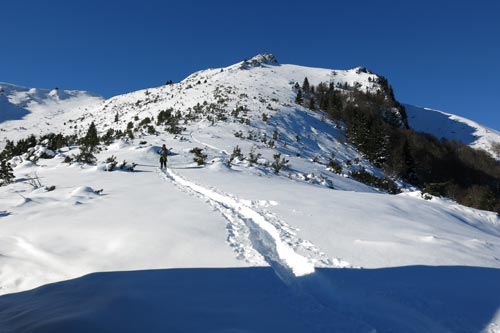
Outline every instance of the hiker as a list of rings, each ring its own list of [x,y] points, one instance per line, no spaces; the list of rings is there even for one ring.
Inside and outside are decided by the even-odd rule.
[[[167,166],[167,157],[169,150],[167,149],[165,144],[164,143],[161,149],[158,153],[160,154],[160,167],[161,169],[165,168],[166,170]]]

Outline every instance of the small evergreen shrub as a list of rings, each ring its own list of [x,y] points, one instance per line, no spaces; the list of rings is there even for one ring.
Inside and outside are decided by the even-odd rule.
[[[124,171],[128,171],[132,172],[135,171],[135,167],[138,165],[135,163],[130,163],[130,164],[125,161],[127,160],[122,160],[124,161],[120,164],[119,169]]]
[[[206,163],[206,158],[208,157],[207,155],[203,153],[203,149],[198,147],[194,147],[194,148],[189,151],[189,152],[194,154],[195,155],[193,159],[197,164],[198,165],[205,165]]]
[[[400,193],[399,188],[395,182],[390,179],[386,177],[380,178],[368,172],[364,169],[359,169],[361,170],[353,171],[349,174],[352,178],[363,183],[377,188],[385,191],[389,193],[394,194]]]
[[[256,153],[255,146],[252,146],[251,150],[247,159],[249,163],[250,166],[254,165],[252,164],[257,164],[259,158],[262,156],[261,153]]]
[[[342,172],[342,168],[341,164],[335,161],[334,159],[330,158],[328,163],[327,168],[331,170],[332,171],[337,174],[341,174]]]
[[[447,188],[447,186],[450,184],[447,182],[443,183],[426,183],[422,189],[421,193],[427,193],[431,195],[439,197],[446,196]]]
[[[271,165],[272,169],[273,169],[274,173],[278,174],[281,169],[288,167],[288,164],[289,160],[287,160],[283,157],[282,159],[281,154],[282,153],[278,153],[273,155],[274,160],[273,161]]]
[[[241,159],[243,158],[243,154],[241,152],[241,148],[237,145],[233,150],[233,151],[230,156],[228,160],[228,166],[231,166],[232,163],[236,158]]]
[[[116,156],[112,155],[113,156],[108,157],[105,162],[107,164],[106,171],[113,171],[117,165],[119,163],[116,160]]]
[[[148,117],[144,118],[139,124],[139,127],[145,126],[151,123],[151,119]]]

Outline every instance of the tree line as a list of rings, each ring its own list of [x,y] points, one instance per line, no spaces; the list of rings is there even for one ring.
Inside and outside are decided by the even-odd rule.
[[[349,86],[345,84],[321,83],[314,88],[305,77],[302,86],[295,84],[296,102],[313,110],[323,111],[329,118],[344,126],[347,138],[370,162],[379,167],[389,176],[400,179],[422,188],[423,192],[451,198],[464,205],[480,209],[494,211],[500,214],[500,164],[485,151],[474,149],[459,142],[439,139],[430,134],[416,132],[410,128],[404,106],[396,100],[393,89],[385,78],[379,76],[377,82],[380,88],[374,92],[361,90],[359,86]]]

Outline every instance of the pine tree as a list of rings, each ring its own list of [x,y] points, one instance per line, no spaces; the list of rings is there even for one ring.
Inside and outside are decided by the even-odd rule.
[[[416,164],[411,153],[410,146],[407,139],[406,141],[405,139],[402,150],[402,155],[403,169],[402,176],[408,181],[413,184],[416,184],[418,180],[416,169]]]
[[[390,139],[387,133],[386,127],[379,121],[374,121],[370,126],[365,147],[364,152],[369,160],[376,166],[381,167],[389,157],[389,151]]]
[[[76,156],[75,160],[82,163],[90,164],[94,164],[97,160],[97,159],[93,154],[93,149],[89,146],[85,146],[83,145],[79,147],[80,149],[80,153]]]
[[[319,106],[320,110],[324,111],[328,110],[329,106],[328,99],[325,94],[324,93],[320,95]]]
[[[90,125],[86,135],[81,141],[80,147],[80,154],[76,156],[76,161],[84,163],[91,164],[95,163],[97,159],[93,154],[96,148],[99,143],[99,138],[97,134],[97,130],[93,121]]]
[[[303,101],[303,98],[301,89],[299,88],[297,92],[297,97],[296,95],[295,103],[300,104],[298,105],[302,105]]]
[[[82,144],[88,146],[92,148],[92,151],[99,143],[99,138],[97,134],[97,130],[95,125],[93,121],[88,128],[86,136],[82,139]]]
[[[7,139],[6,142],[6,144],[4,150],[0,153],[0,157],[1,159],[6,158],[4,159],[9,159],[15,156],[15,149],[16,151],[15,145],[13,141]]]
[[[309,108],[310,110],[314,110],[316,109],[315,102],[313,97],[311,97],[309,103]]]
[[[0,163],[0,186],[3,186],[12,183],[15,177],[13,173],[13,170],[10,164],[6,160],[2,160]]]
[[[303,82],[302,88],[305,93],[309,93],[310,91],[310,85],[308,80],[306,76]]]

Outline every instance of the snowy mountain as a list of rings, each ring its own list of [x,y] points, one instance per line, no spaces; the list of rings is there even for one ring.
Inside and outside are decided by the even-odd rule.
[[[77,117],[78,113],[98,104],[104,99],[100,96],[84,91],[52,89],[29,88],[6,83],[0,82],[0,150],[4,145],[6,139],[19,140],[31,134],[39,135],[51,131],[58,131],[53,126],[73,117]]]
[[[482,149],[488,152],[498,159],[500,159],[500,155],[493,149],[493,144],[500,144],[500,133],[494,130],[481,125],[471,120],[455,115],[432,109],[406,105],[410,127],[417,131],[433,134],[438,138],[443,138],[449,140],[456,140],[477,149]]]
[[[103,101],[96,97],[82,97],[83,103],[59,110],[34,109],[22,119],[0,123],[0,131],[10,140],[52,132],[83,137],[93,121],[100,134],[112,138],[96,154],[96,165],[73,162],[81,150],[74,143],[50,151],[44,142],[11,159],[17,181],[0,188],[0,293],[0,323],[1,330],[33,332],[84,331],[269,332],[500,332],[500,219],[496,213],[466,207],[448,199],[425,195],[402,181],[396,183],[403,191],[396,195],[356,180],[352,175],[363,170],[380,180],[385,174],[347,141],[343,125],[296,103],[297,83],[302,84],[305,77],[316,87],[322,82],[335,84],[340,91],[351,89],[375,93],[383,88],[378,76],[361,67],[348,70],[335,70],[280,64],[274,56],[265,53],[228,67],[198,71],[179,83],[128,93]],[[171,149],[167,170],[159,170],[158,153],[162,144]],[[395,108],[388,111],[403,124],[403,115]],[[415,126],[415,112],[408,112],[410,125]]]

